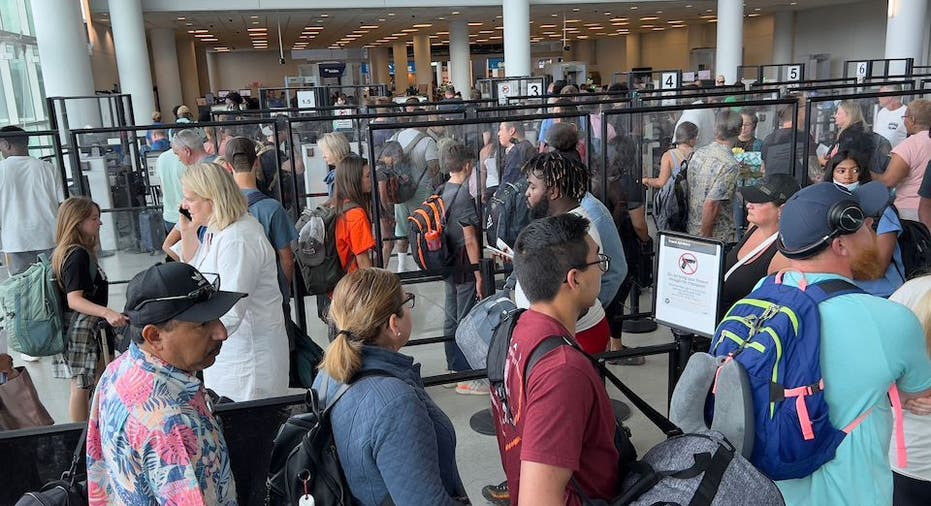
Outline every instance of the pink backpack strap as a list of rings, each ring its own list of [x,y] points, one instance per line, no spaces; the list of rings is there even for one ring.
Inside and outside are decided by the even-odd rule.
[[[803,291],[807,290],[808,283],[807,279],[804,273],[796,269],[787,267],[778,271],[775,275],[775,284],[783,284],[783,276],[788,272],[793,272],[799,274],[800,278],[798,284],[798,288]]]
[[[894,429],[896,448],[897,466],[900,468],[907,468],[907,454],[904,427],[903,409],[897,385],[893,384],[888,393],[891,401],[894,415]]]

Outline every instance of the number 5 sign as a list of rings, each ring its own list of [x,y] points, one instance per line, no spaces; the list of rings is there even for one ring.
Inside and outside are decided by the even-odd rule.
[[[801,65],[792,65],[787,67],[787,81],[797,81],[801,80]]]

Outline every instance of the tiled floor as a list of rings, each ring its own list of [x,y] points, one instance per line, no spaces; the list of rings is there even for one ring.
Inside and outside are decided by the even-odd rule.
[[[469,427],[469,420],[472,415],[488,406],[488,397],[459,395],[452,389],[433,387],[428,392],[453,421],[458,435],[457,457],[460,473],[473,504],[484,504],[480,489],[487,484],[500,482],[504,478],[495,438],[476,433]],[[624,366],[612,368],[631,388],[665,414],[667,399],[667,359],[664,355],[649,357],[644,366]],[[45,358],[35,362],[23,362],[18,353],[12,353],[15,362],[28,368],[43,401],[56,421],[67,422],[69,382],[52,378],[50,359]],[[408,289],[417,295],[413,338],[442,335],[444,289],[440,282],[410,285]],[[111,281],[130,279],[135,273],[158,261],[160,257],[143,254],[121,253],[101,259],[101,263]],[[423,365],[423,376],[445,373],[445,357],[442,344],[410,346],[401,351],[412,356]],[[662,434],[637,411],[627,423],[632,430],[634,443],[641,453],[662,439]],[[624,334],[625,345],[634,346],[671,342],[672,336],[666,328],[648,334]],[[326,346],[326,334],[322,323],[316,318],[314,300],[308,299],[307,309],[310,335],[322,346]],[[110,308],[122,309],[126,284],[114,284],[110,291]],[[642,296],[642,307],[649,307],[651,296],[648,292]],[[613,386],[608,389],[612,398],[623,399]],[[7,278],[5,268],[0,268],[0,280]]]

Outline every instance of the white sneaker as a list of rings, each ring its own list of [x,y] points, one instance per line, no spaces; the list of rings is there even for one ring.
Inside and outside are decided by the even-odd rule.
[[[456,385],[456,393],[464,395],[489,395],[489,388],[484,380],[472,380],[465,382],[461,382]]]
[[[35,357],[28,355],[24,354],[20,354],[22,360],[28,362],[37,362],[42,358],[40,357]]]

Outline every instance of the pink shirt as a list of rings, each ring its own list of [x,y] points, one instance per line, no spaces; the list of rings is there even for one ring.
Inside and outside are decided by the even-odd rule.
[[[902,158],[909,167],[908,175],[896,187],[895,205],[903,218],[912,219],[917,219],[918,208],[920,199],[918,193],[926,167],[931,159],[931,139],[927,130],[923,130],[908,137],[894,148],[891,152]]]

